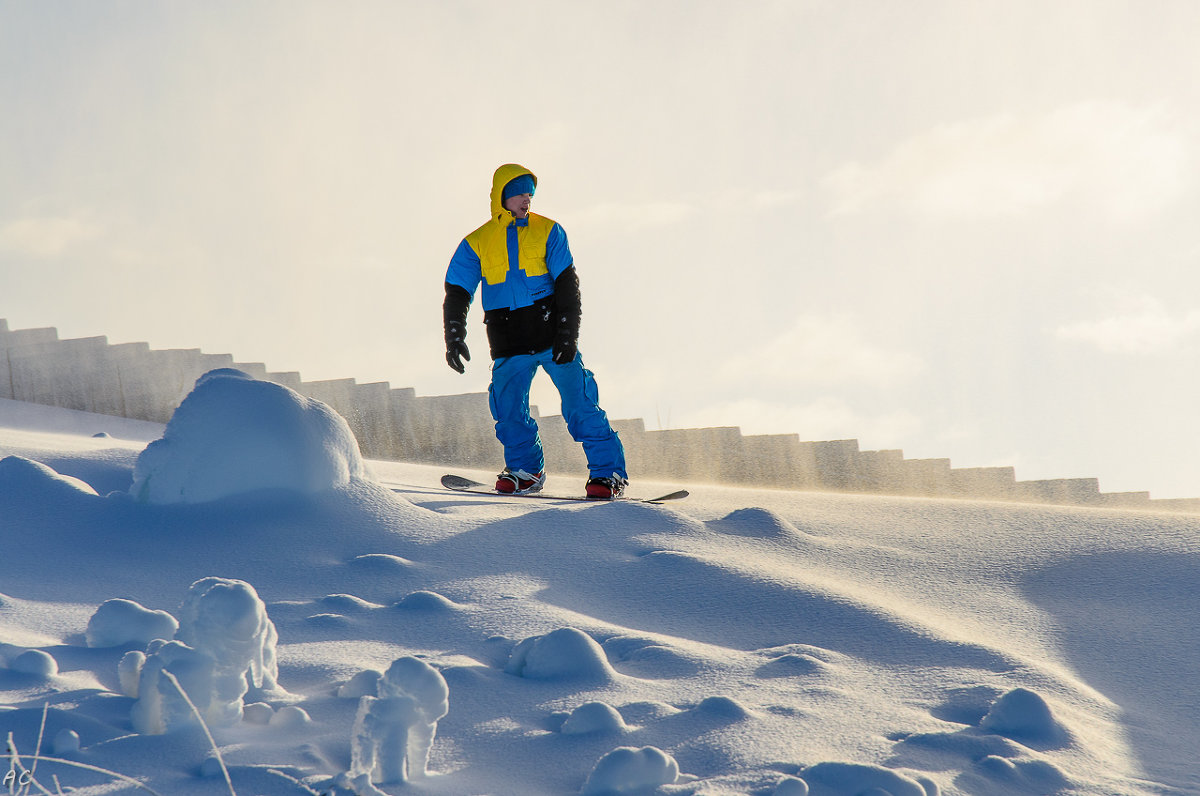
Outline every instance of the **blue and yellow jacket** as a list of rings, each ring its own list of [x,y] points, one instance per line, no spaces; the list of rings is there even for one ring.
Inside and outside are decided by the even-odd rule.
[[[491,192],[491,214],[489,220],[464,238],[452,257],[446,274],[447,316],[460,305],[463,318],[478,288],[482,285],[482,299],[492,356],[496,359],[520,353],[534,353],[551,347],[557,330],[564,324],[573,324],[575,335],[578,330],[578,283],[565,231],[556,221],[531,212],[526,219],[516,219],[511,212],[503,208],[502,195],[505,185],[516,177],[527,174],[537,179],[528,169],[516,164],[506,164],[495,171]]]

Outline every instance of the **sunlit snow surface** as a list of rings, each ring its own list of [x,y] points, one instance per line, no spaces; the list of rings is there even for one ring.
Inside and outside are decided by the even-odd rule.
[[[688,486],[693,497],[670,506],[568,503],[452,494],[435,485],[444,468],[368,462],[369,478],[331,476],[326,488],[281,489],[277,471],[242,477],[247,492],[205,502],[157,505],[130,494],[136,458],[164,427],[0,401],[0,735],[11,733],[22,765],[31,767],[39,736],[40,753],[134,777],[164,796],[228,793],[221,762],[240,796],[316,793],[493,794],[659,793],[666,794],[1156,794],[1200,794],[1200,518],[1132,512]],[[127,653],[147,651],[146,637],[185,619],[192,584],[209,577],[251,585],[275,630],[276,684],[247,682],[240,721],[210,728],[222,752],[219,763],[202,729],[192,722],[159,736],[135,733]],[[407,785],[352,778],[356,718],[394,661],[409,657],[428,663],[445,680],[450,710],[420,714],[437,725],[424,777],[410,765]],[[42,759],[35,770],[39,784],[80,794],[145,793],[110,776]],[[580,491],[581,478],[551,475],[548,490]],[[322,449],[353,460],[335,434]],[[635,495],[674,487],[635,480]],[[261,642],[264,617],[244,612]],[[192,429],[228,441],[228,429]]]

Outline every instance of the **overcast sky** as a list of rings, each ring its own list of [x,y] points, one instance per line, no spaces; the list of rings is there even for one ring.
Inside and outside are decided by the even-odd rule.
[[[1150,490],[1154,497],[1200,497],[1200,376],[1195,365],[1200,348],[1200,2],[969,0],[896,2],[413,2],[0,0],[0,315],[14,328],[57,326],[62,334],[225,353],[314,379],[353,377],[432,395],[486,390],[489,360],[479,308],[473,310],[468,340],[475,357],[464,377],[444,366],[440,310],[445,265],[461,237],[486,219],[492,170],[518,161],[540,176],[534,208],[566,228],[584,289],[583,353],[612,417],[644,417],[649,428],[736,424],[747,433],[797,433],[804,439],[858,438],[864,449],[901,448],[908,457],[949,457],[956,467],[1014,465],[1018,478],[1099,477],[1103,491]],[[545,379],[534,390],[544,415],[559,411]]]

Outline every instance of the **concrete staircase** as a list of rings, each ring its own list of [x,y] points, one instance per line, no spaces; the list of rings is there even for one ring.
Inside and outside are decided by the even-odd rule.
[[[152,350],[147,343],[110,344],[105,336],[62,340],[54,328],[10,330],[7,321],[0,318],[0,398],[165,423],[201,374],[217,367],[233,367],[327,403],[349,421],[365,457],[497,469],[502,468],[501,446],[495,441],[486,393],[443,396],[418,396],[413,389],[346,379],[306,382],[296,372],[271,372],[261,363],[240,363],[229,354],[206,354],[197,349]],[[634,477],[687,482],[711,481],[793,489],[979,499],[1200,513],[1200,499],[1152,500],[1148,492],[1101,493],[1097,478],[1017,481],[1013,467],[953,468],[949,459],[906,459],[900,450],[860,451],[857,440],[802,441],[798,435],[744,435],[735,427],[647,431],[641,419],[613,421],[626,447],[629,469]],[[541,417],[534,406],[548,460],[556,473],[587,472],[582,450],[570,437],[561,415]]]

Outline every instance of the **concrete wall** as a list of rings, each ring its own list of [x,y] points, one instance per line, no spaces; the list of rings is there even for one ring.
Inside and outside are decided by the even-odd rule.
[[[367,457],[500,469],[503,461],[502,449],[496,441],[486,393],[443,396],[417,396],[411,388],[396,389],[385,383],[359,384],[352,379],[306,382],[295,372],[271,373],[263,363],[236,363],[231,355],[207,355],[197,349],[153,350],[145,343],[110,344],[106,337],[60,340],[55,328],[14,330],[0,318],[0,397],[165,423],[201,374],[218,367],[235,367],[261,379],[272,380],[329,405],[346,419]],[[802,441],[797,434],[745,436],[735,427],[647,431],[641,419],[612,421],[626,447],[629,469],[634,478],[741,484],[780,488],[998,500],[1128,508],[1149,508],[1200,513],[1200,500],[1152,501],[1146,492],[1103,494],[1095,478],[1017,481],[1012,467],[952,469],[950,459],[905,459],[901,450],[861,451],[857,440]],[[581,446],[572,440],[561,415],[542,416],[534,406],[530,412],[538,422],[549,468],[558,474],[587,474],[587,464]]]

